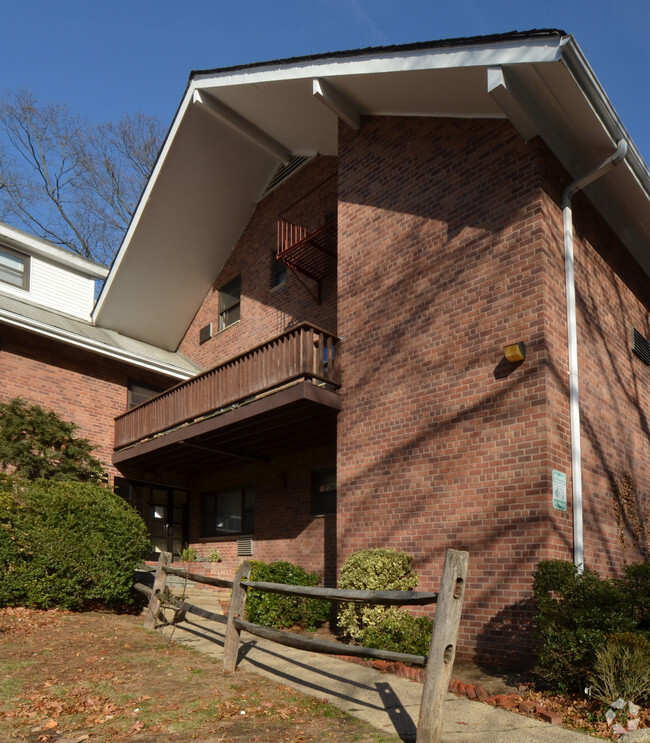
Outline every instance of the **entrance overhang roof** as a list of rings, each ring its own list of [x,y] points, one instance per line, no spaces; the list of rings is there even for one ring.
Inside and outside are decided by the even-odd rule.
[[[619,140],[626,139],[629,146],[624,162],[584,191],[646,272],[650,274],[650,173],[575,40],[562,31],[548,30],[358,50],[193,73],[155,167],[94,311],[95,323],[169,350],[175,350],[200,304],[232,250],[279,165],[293,155],[337,155],[338,120],[357,127],[364,115],[509,119],[525,139],[540,136],[574,179],[583,176],[613,153]]]

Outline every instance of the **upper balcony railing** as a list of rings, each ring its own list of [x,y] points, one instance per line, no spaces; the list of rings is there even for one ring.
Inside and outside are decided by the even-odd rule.
[[[309,323],[301,323],[282,334],[246,352],[171,388],[115,418],[115,450],[202,416],[295,381],[310,381],[317,384],[322,383],[338,388],[340,384],[339,338]]]

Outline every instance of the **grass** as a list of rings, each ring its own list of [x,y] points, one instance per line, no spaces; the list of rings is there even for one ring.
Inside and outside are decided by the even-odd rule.
[[[87,735],[97,743],[152,742],[164,739],[170,743],[193,740],[209,743],[268,741],[291,743],[349,743],[396,743],[397,736],[389,736],[345,714],[326,701],[301,695],[293,689],[238,669],[235,677],[224,674],[218,662],[189,648],[169,644],[159,634],[143,631],[139,617],[99,613],[40,612],[22,609],[0,609],[0,740],[44,743]]]

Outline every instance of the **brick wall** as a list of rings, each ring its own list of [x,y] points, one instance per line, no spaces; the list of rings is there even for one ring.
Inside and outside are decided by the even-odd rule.
[[[200,526],[201,518],[201,493],[251,485],[255,491],[255,526],[253,559],[266,561],[285,560],[299,564],[306,569],[323,575],[329,585],[335,585],[336,573],[336,515],[312,516],[311,509],[312,475],[314,470],[335,465],[334,446],[313,449],[275,459],[268,463],[248,463],[221,471],[218,467],[192,483],[192,497],[190,509],[190,542],[202,556],[217,548],[224,559],[216,566],[215,574],[230,580],[245,557],[237,557],[237,537],[202,538]]]
[[[583,466],[585,541],[585,561],[588,566],[608,575],[619,573],[625,563],[650,558],[650,532],[637,543],[630,528],[623,529],[623,546],[620,539],[615,506],[615,483],[628,474],[631,478],[637,493],[637,504],[626,520],[629,526],[632,512],[646,523],[650,500],[650,369],[631,350],[631,334],[633,326],[650,340],[650,281],[617,240],[582,194],[574,198],[576,282]]]
[[[127,409],[127,381],[131,380],[162,387],[169,386],[174,382],[166,378],[54,340],[6,326],[0,326],[0,401],[5,402],[20,395],[28,401],[56,411],[64,420],[71,421],[79,426],[78,435],[88,438],[96,448],[94,453],[114,477],[117,472],[110,462],[113,449],[113,418]]]
[[[339,564],[355,549],[387,545],[413,554],[423,588],[436,589],[446,547],[470,550],[470,572],[460,640],[461,653],[503,658],[528,652],[531,574],[540,558],[572,558],[571,473],[561,192],[570,179],[539,140],[526,144],[506,122],[374,118],[365,119],[358,133],[341,126],[339,169],[339,332],[343,339],[343,405],[338,428]],[[612,478],[629,470],[643,495],[648,493],[647,369],[629,351],[629,324],[648,330],[648,284],[585,199],[576,198],[579,321],[584,469],[586,563],[611,574],[624,564],[612,499]],[[553,510],[551,492],[553,469],[569,474],[568,511]],[[529,356],[516,368],[502,360],[503,345],[524,340]]]
[[[546,271],[556,271],[558,260],[541,205],[540,148],[527,144],[505,122],[368,118],[357,134],[342,128],[339,167],[339,332],[343,338],[343,409],[339,417],[339,561],[355,549],[385,545],[414,554],[423,589],[437,587],[446,548],[468,549],[471,557],[467,599],[460,639],[465,650],[478,644],[486,654],[497,648],[493,630],[526,616],[530,575],[537,560],[546,554],[555,527],[563,530],[570,516],[551,512],[549,432],[545,409],[547,392]],[[526,362],[515,368],[503,361],[503,345],[524,340],[529,353]]]
[[[336,172],[336,157],[318,157],[261,201],[236,246],[203,302],[179,347],[180,352],[205,368],[209,368],[285,331],[292,323],[307,320],[331,332],[336,333],[336,277],[332,275],[323,280],[321,305],[308,290],[316,291],[315,281],[303,276],[298,277],[289,270],[287,281],[278,287],[271,287],[273,253],[276,248],[278,215]],[[219,288],[241,275],[241,321],[218,333]],[[212,321],[215,337],[199,346],[199,330]],[[331,203],[323,203],[323,211],[336,210],[335,195]]]

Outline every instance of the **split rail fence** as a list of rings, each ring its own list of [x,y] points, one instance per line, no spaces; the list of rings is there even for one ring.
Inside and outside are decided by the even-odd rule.
[[[379,591],[349,590],[249,581],[251,566],[247,560],[239,568],[233,581],[210,577],[171,567],[171,553],[162,552],[155,573],[153,589],[137,582],[135,588],[149,596],[149,605],[145,617],[145,628],[154,629],[161,614],[161,605],[172,606],[182,612],[193,614],[226,625],[223,662],[225,671],[232,672],[236,668],[241,631],[288,646],[312,652],[399,661],[426,668],[417,731],[417,743],[440,743],[442,735],[444,702],[451,676],[463,600],[469,555],[464,551],[447,550],[439,593],[429,593],[410,591]],[[428,656],[411,655],[323,640],[247,622],[243,619],[248,589],[292,596],[388,606],[419,606],[437,603],[434,626]],[[174,575],[194,582],[231,589],[231,602],[227,618],[165,594],[167,575]]]

